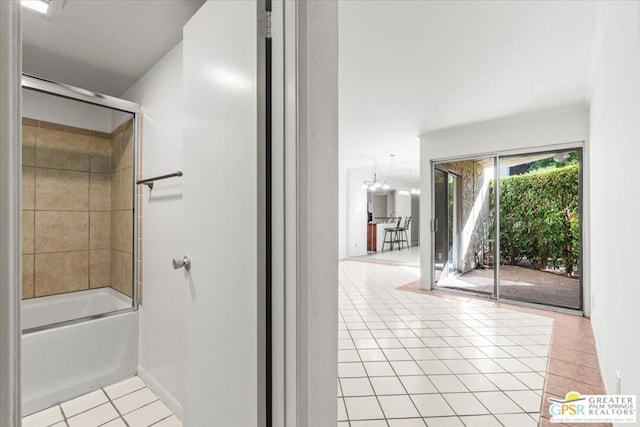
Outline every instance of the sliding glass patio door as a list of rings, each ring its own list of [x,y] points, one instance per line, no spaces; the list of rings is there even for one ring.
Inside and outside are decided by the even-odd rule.
[[[492,296],[495,292],[495,277],[493,265],[495,247],[494,243],[495,219],[491,185],[495,174],[495,162],[494,157],[459,160],[435,164],[433,177],[434,211],[434,280],[437,287],[467,291]]]
[[[570,148],[554,151],[520,153],[433,163],[433,283],[437,288],[477,293],[491,297],[572,309],[582,309],[581,258],[581,174],[582,148]]]
[[[581,179],[581,149],[570,149],[559,151],[530,153],[500,157],[500,192],[499,196],[500,214],[500,296],[506,299],[566,308],[580,309],[582,300],[580,275],[581,251],[581,213],[580,209]]]

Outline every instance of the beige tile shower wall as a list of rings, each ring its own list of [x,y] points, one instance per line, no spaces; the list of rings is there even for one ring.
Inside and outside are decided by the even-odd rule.
[[[129,120],[114,131],[112,135],[111,170],[111,242],[110,259],[111,287],[126,295],[132,297],[133,272],[133,188],[134,178],[133,155],[134,137],[133,120]]]
[[[111,135],[84,129],[28,119],[23,119],[23,182],[22,186],[23,250],[23,299],[69,292],[111,285],[110,253],[111,229]]]

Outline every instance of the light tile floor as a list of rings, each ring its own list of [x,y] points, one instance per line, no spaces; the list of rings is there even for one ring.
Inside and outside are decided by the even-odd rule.
[[[397,246],[393,250],[387,249],[385,251],[371,252],[366,255],[361,256],[357,259],[396,263],[400,263],[417,267],[419,267],[420,263],[419,255],[420,257],[419,246],[410,246],[412,247],[399,249]]]
[[[182,423],[178,419],[138,377],[133,377],[123,381],[103,388],[23,418],[22,427],[134,427],[181,427]]]
[[[538,424],[553,323],[553,318],[501,308],[479,306],[462,301],[395,289],[419,278],[419,268],[352,261],[340,262],[338,427],[480,426],[532,427]]]

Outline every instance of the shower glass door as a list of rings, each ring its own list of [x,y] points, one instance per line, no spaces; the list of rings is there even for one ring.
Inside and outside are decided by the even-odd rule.
[[[135,201],[136,137],[135,114],[29,87],[31,80],[26,77],[22,93],[22,323],[23,332],[31,332],[135,307],[135,228],[134,207]],[[57,84],[46,82],[54,88]]]

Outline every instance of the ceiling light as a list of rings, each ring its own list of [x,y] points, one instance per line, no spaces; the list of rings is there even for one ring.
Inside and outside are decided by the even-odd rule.
[[[47,14],[49,6],[49,2],[42,0],[21,0],[21,5],[27,8],[42,14],[45,15]]]
[[[385,182],[382,186],[383,191],[384,190],[388,190],[390,189],[390,185]]]
[[[370,187],[369,186],[365,181],[361,187],[362,190],[366,190]]]

